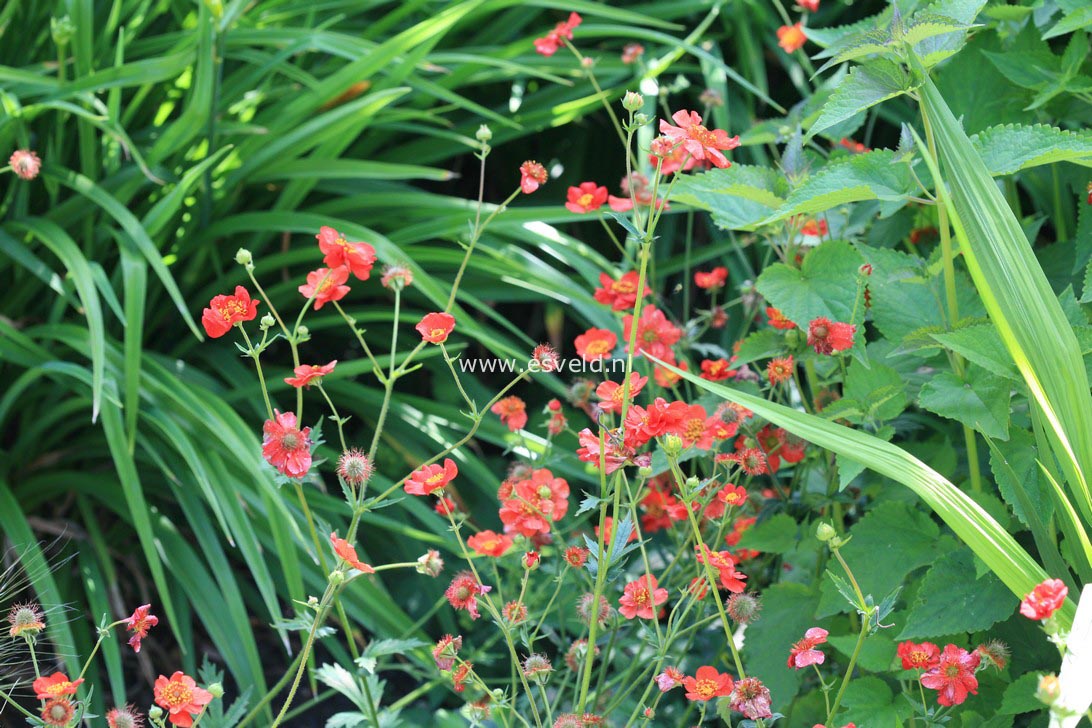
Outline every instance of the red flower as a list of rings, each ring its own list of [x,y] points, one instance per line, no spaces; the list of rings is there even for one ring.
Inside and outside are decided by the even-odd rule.
[[[769,383],[773,386],[792,378],[794,370],[794,363],[792,355],[782,358],[775,358],[770,361],[767,366],[767,376]]]
[[[796,4],[802,9],[811,12],[816,12],[818,9],[820,4],[820,0],[796,0]]]
[[[572,212],[580,214],[596,210],[608,201],[608,189],[604,186],[600,186],[590,181],[581,183],[578,187],[569,187],[567,201],[564,206]]]
[[[1020,605],[1020,613],[1029,619],[1044,620],[1052,616],[1064,603],[1068,590],[1064,582],[1058,579],[1048,579],[1035,587],[1022,601]]]
[[[461,636],[444,635],[436,644],[432,652],[436,665],[439,670],[450,670],[457,655],[463,644],[463,640]]]
[[[776,329],[789,330],[796,328],[796,325],[790,320],[778,309],[769,305],[766,310],[770,325]]]
[[[491,530],[484,530],[469,537],[466,542],[469,547],[477,553],[485,556],[500,557],[512,547],[513,543],[513,539],[506,535],[500,535]]]
[[[593,361],[609,357],[617,344],[617,336],[609,330],[596,328],[591,328],[582,334],[577,336],[574,342],[578,355],[585,361]]]
[[[602,454],[607,474],[612,473],[627,462],[632,451],[623,449],[616,431],[610,431],[605,434],[605,450]],[[599,468],[601,455],[599,437],[588,428],[585,428],[578,433],[579,442],[581,447],[576,451],[580,461],[591,463],[594,467]],[[631,410],[636,409],[635,405]]]
[[[574,29],[579,26],[582,20],[581,16],[573,11],[567,20],[556,25],[545,37],[534,40],[535,51],[544,56],[552,56],[562,44],[562,38],[572,40]]]
[[[777,31],[778,44],[786,53],[791,53],[801,48],[807,40],[802,24],[798,22],[790,26],[789,25],[781,26]]]
[[[635,43],[628,43],[623,47],[623,51],[621,55],[621,61],[625,64],[631,64],[637,61],[644,52],[645,50],[641,44],[633,42]]]
[[[237,286],[234,295],[218,295],[213,297],[210,302],[209,307],[204,309],[202,317],[202,324],[210,338],[218,338],[224,335],[237,323],[253,320],[256,316],[259,301],[252,300],[247,290],[242,286]]]
[[[722,358],[715,360],[710,360],[706,359],[701,362],[701,378],[715,382],[733,378],[738,375],[738,371],[731,369],[731,361]]]
[[[700,288],[708,290],[715,290],[721,288],[726,284],[728,273],[727,268],[723,266],[719,266],[708,272],[696,271],[694,274],[695,285]]]
[[[577,546],[571,546],[564,551],[564,560],[573,568],[582,568],[586,562],[590,554],[589,548]]]
[[[673,359],[674,354],[671,348],[682,337],[682,331],[668,320],[662,311],[654,306],[645,306],[638,321],[636,342],[638,354],[648,354],[662,360],[667,361]],[[627,352],[633,320],[633,315],[626,315],[623,319],[624,339],[627,343]]]
[[[680,110],[671,116],[678,126],[673,126],[665,120],[660,120],[659,131],[668,138],[673,145],[679,146],[695,160],[707,160],[719,168],[728,168],[730,163],[721,151],[734,149],[740,145],[739,136],[729,138],[724,130],[710,130],[702,125],[702,117],[694,111]]]
[[[667,136],[661,136],[653,140],[650,145],[650,161],[653,166],[658,166],[661,172],[665,176],[681,171],[688,171],[700,165],[704,168],[710,167],[710,162],[700,161],[693,156],[681,145],[677,146]]]
[[[456,322],[454,317],[447,313],[434,312],[425,315],[415,328],[420,334],[423,341],[434,344],[439,344],[445,342],[455,327]]]
[[[301,478],[307,474],[312,462],[310,432],[312,428],[306,427],[301,430],[297,427],[296,415],[292,412],[281,413],[274,409],[275,419],[265,421],[263,428],[263,457],[280,472],[291,478]]]
[[[823,664],[825,660],[825,655],[814,647],[827,641],[828,631],[821,628],[815,627],[807,630],[803,639],[797,642],[792,646],[788,660],[788,667],[796,669],[801,669],[812,665]]]
[[[520,186],[523,194],[530,194],[537,190],[539,186],[546,183],[548,179],[548,175],[546,169],[539,163],[535,161],[529,160],[521,164],[520,168],[521,178]]]
[[[314,301],[314,310],[319,310],[327,303],[341,300],[351,291],[350,287],[345,284],[348,279],[349,271],[348,267],[339,267],[335,268],[319,268],[307,274],[307,283],[298,287],[299,291],[304,298]]]
[[[24,180],[29,181],[35,179],[39,174],[41,167],[41,160],[35,151],[29,150],[22,149],[14,151],[9,159],[9,165],[18,177]]]
[[[197,686],[195,680],[180,671],[176,671],[169,679],[162,675],[158,677],[154,685],[154,693],[155,703],[169,712],[169,720],[174,725],[186,728],[193,725],[193,718],[201,713],[213,699],[212,693]]]
[[[735,570],[735,566],[737,562],[736,558],[729,551],[712,551],[705,543],[695,547],[697,561],[702,564],[707,563],[717,571],[721,587],[733,593],[742,593],[747,586],[743,583],[747,576]]]
[[[491,591],[491,587],[480,584],[472,572],[466,571],[457,574],[445,592],[445,597],[454,609],[466,609],[474,621],[481,616],[477,608],[477,596],[486,594]]]
[[[834,322],[825,317],[819,317],[809,322],[807,345],[813,347],[817,353],[827,355],[847,350],[853,348],[856,326],[851,324]]]
[[[141,642],[142,638],[146,637],[150,628],[155,627],[158,623],[158,618],[154,615],[150,614],[151,604],[147,604],[137,607],[131,616],[125,620],[127,630],[134,633],[129,640],[129,644],[133,649],[135,653],[139,653],[141,648]]]
[[[361,280],[368,280],[373,265],[376,261],[376,251],[372,245],[361,242],[349,242],[333,228],[324,225],[316,236],[321,251],[324,255],[324,262],[328,268],[335,269],[343,266],[348,268],[354,276]]]
[[[681,413],[678,423],[674,430],[680,437],[684,448],[695,447],[699,449],[706,450],[712,447],[713,437],[712,429],[706,425],[709,420],[705,409],[700,405],[688,405]]]
[[[619,600],[619,612],[628,619],[640,618],[651,619],[655,616],[654,607],[661,605],[669,598],[667,589],[658,587],[658,582],[655,576],[645,575],[627,584],[624,588],[624,594]]]
[[[927,642],[917,644],[910,641],[906,641],[899,644],[897,648],[897,655],[901,660],[903,669],[909,670],[913,669],[926,670],[936,667],[939,663],[940,650],[937,645]]]
[[[302,365],[294,369],[295,377],[285,378],[285,382],[296,388],[300,388],[304,386],[309,386],[313,380],[321,378],[333,372],[338,360],[334,360],[325,365]]]
[[[731,695],[731,709],[741,713],[747,718],[752,720],[772,717],[771,706],[771,696],[769,691],[758,678],[749,677],[737,682]]]
[[[975,674],[980,663],[980,657],[977,652],[969,652],[949,643],[943,650],[936,666],[927,671],[921,678],[922,686],[938,691],[937,702],[943,706],[961,705],[969,694],[977,694],[978,682]]]
[[[717,499],[721,501],[729,507],[741,507],[746,504],[748,496],[745,487],[728,484],[723,487],[717,494]]]
[[[594,291],[594,297],[597,302],[610,306],[614,311],[632,310],[637,300],[637,292],[639,281],[639,275],[637,271],[629,271],[616,280],[606,273],[601,273],[599,277],[600,287]],[[643,296],[651,296],[651,289],[646,285]]]
[[[648,207],[653,205],[654,199],[653,191],[646,176],[638,172],[633,172],[628,176],[622,179],[620,185],[622,196],[618,197],[612,195],[608,195],[608,204],[613,211],[620,212],[627,212],[632,210],[635,204],[642,207]],[[667,202],[662,198],[655,198],[655,206],[657,210],[670,208]]]
[[[717,697],[724,697],[731,694],[734,684],[730,675],[720,673],[712,666],[703,666],[698,668],[695,677],[686,676],[683,681],[683,685],[686,691],[685,697],[692,701],[707,701]]]
[[[473,663],[463,661],[459,665],[452,674],[453,689],[457,692],[463,692],[465,689],[465,682],[469,679],[472,674],[473,667]]]
[[[599,406],[603,411],[621,413],[623,405],[624,384],[607,380],[599,384],[595,390],[596,396],[602,400]],[[630,385],[628,394],[631,402],[642,389],[649,379],[633,371],[630,376]]]
[[[532,538],[536,533],[549,534],[551,523],[561,519],[568,510],[569,485],[565,479],[554,476],[550,470],[543,468],[534,470],[529,478],[517,481],[513,486],[510,496],[504,500],[498,513],[507,533],[514,531]]]
[[[805,221],[801,228],[801,234],[805,236],[816,237],[827,236],[829,229],[828,224],[826,220],[818,220],[811,218]]]
[[[423,466],[411,474],[403,487],[407,494],[423,496],[429,495],[446,487],[458,474],[456,463],[447,457],[442,466],[436,463]]]
[[[66,698],[52,698],[45,702],[41,710],[40,715],[42,720],[45,725],[55,728],[68,728],[74,716],[75,708],[71,701]]]
[[[870,151],[863,143],[854,141],[853,139],[841,138],[838,144],[854,154],[858,154]]]
[[[330,536],[330,540],[336,555],[347,563],[353,568],[366,574],[370,574],[375,573],[375,569],[369,565],[360,561],[354,546],[349,543],[346,539],[339,538],[335,532],[331,532]]]
[[[684,683],[685,676],[681,671],[674,667],[666,667],[664,671],[656,676],[655,680],[661,692],[666,692]]]
[[[78,686],[83,682],[82,678],[71,682],[64,673],[56,672],[47,677],[39,677],[33,681],[32,687],[37,698],[41,700],[76,694]]]
[[[523,400],[517,396],[508,396],[499,401],[491,407],[491,412],[499,416],[502,423],[506,424],[510,431],[515,432],[526,426],[528,419],[526,411],[526,406]]]

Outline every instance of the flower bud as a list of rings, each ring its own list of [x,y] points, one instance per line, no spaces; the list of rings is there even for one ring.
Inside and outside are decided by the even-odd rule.
[[[638,126],[644,126],[649,122],[649,118],[646,114],[642,113],[637,113],[634,117],[634,123]]]
[[[69,15],[65,15],[59,18],[53,17],[50,22],[51,35],[54,42],[58,47],[68,46],[75,31],[75,27]]]
[[[345,572],[338,570],[336,570],[329,574],[329,583],[334,586],[338,586],[344,583],[345,579]]]
[[[304,342],[310,340],[310,332],[308,326],[299,326],[296,331],[297,335],[297,342]]]
[[[623,97],[622,104],[623,108],[631,112],[639,111],[644,105],[644,98],[640,93],[632,91],[627,91]]]
[[[244,248],[240,248],[235,255],[235,261],[239,264],[245,266],[250,266],[252,263],[252,255],[250,251]]]
[[[647,466],[641,466],[638,470],[638,475],[643,478],[647,478],[653,476],[653,471],[651,467],[646,465]]]
[[[152,706],[148,712],[148,717],[153,721],[159,721],[163,718],[164,712],[162,709],[157,706]]]
[[[274,317],[270,314],[265,314],[260,320],[260,329],[264,331],[272,327],[275,323]]]
[[[694,476],[690,476],[685,482],[685,487],[688,492],[692,492],[698,488],[700,484],[700,480]]]
[[[1036,692],[1036,697],[1045,704],[1051,705],[1057,701],[1061,693],[1061,687],[1057,676],[1050,674],[1046,674],[1041,677]]]
[[[816,537],[822,542],[827,542],[836,537],[837,533],[833,526],[826,522],[820,522],[816,530]]]
[[[224,689],[221,683],[216,682],[209,685],[207,689],[209,693],[211,693],[215,699],[221,698],[224,694]]]
[[[486,125],[482,123],[479,127],[475,135],[476,139],[483,144],[487,143],[492,139],[493,135],[490,128]]]
[[[539,568],[541,559],[539,553],[535,551],[528,551],[523,556],[522,561],[524,568],[529,571],[537,570]]]
[[[674,433],[670,433],[662,439],[662,446],[665,453],[669,458],[677,458],[682,450],[682,441],[680,437]]]
[[[873,265],[869,263],[865,263],[860,266],[858,270],[859,275],[864,276],[871,276],[873,272]]]

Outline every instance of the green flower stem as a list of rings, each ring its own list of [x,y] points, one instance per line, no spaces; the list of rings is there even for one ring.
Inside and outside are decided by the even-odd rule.
[[[99,631],[97,640],[92,650],[86,659],[81,671],[77,677],[77,681],[83,678],[87,671],[91,662],[100,648],[102,643],[108,634],[110,634],[114,627],[118,626],[126,622],[126,620],[119,620],[108,625]]]
[[[241,322],[235,325],[237,325],[243,336],[251,357],[254,361],[262,393],[267,411],[267,415],[270,420],[274,419],[274,414],[260,361],[260,353],[255,350],[247,333]]]
[[[843,697],[850,680],[865,639],[869,630],[869,615],[865,615],[862,621],[859,636],[849,663],[833,705],[828,712],[825,725],[832,725],[832,721],[840,706]]]
[[[344,436],[342,419],[339,415],[337,410],[331,399],[319,380],[315,385],[327,403],[331,410],[334,420],[337,425],[340,443],[342,452],[347,451],[346,441]]]
[[[600,492],[599,528],[597,538],[597,566],[593,593],[592,608],[597,610],[602,595],[606,571],[609,566],[605,545],[606,530],[605,526],[607,514],[608,503],[605,498],[607,491],[605,453],[606,447],[604,431],[600,427],[599,434],[599,458]],[[594,618],[589,620],[589,633],[584,664],[582,668],[577,713],[583,715],[585,709],[595,655],[595,643],[599,620]],[[627,367],[625,382],[628,390],[629,375]],[[625,393],[623,399],[623,408],[625,408]],[[641,300],[638,295],[638,305]]]
[[[293,701],[307,665],[307,659],[311,654],[319,627],[324,622],[331,605],[334,593],[333,585],[328,585],[321,600],[312,625],[300,655],[301,659],[295,673],[288,695],[285,700],[271,727],[276,728],[281,724]],[[236,728],[242,728],[244,724],[242,723]]]
[[[243,728],[253,720],[272,700],[288,683],[304,656],[303,651],[300,651],[293,660],[281,678],[263,697],[238,724],[236,728]]]
[[[386,378],[379,363],[367,343],[363,336],[364,332],[356,327],[356,319],[347,314],[337,301],[331,301],[332,304],[349,326],[353,332],[369,360],[372,363],[375,374],[380,381],[385,383]]]
[[[469,408],[469,412],[472,417],[477,415],[476,407],[473,401],[467,393],[454,367],[454,360],[449,354],[443,343],[440,346],[443,357],[452,375],[458,390]]]

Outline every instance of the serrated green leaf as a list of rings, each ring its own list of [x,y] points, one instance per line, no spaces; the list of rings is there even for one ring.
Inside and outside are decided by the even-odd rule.
[[[987,630],[996,623],[1011,616],[1015,610],[1017,600],[993,574],[976,577],[974,559],[969,549],[963,548],[943,556],[931,566],[921,583],[917,599],[908,612],[906,625],[898,636],[899,640],[944,637],[942,636]]]
[[[913,89],[907,75],[900,65],[891,61],[877,59],[865,65],[854,67],[845,80],[834,92],[824,107],[820,116],[808,130],[808,139],[883,101],[903,94]]]
[[[911,45],[915,45],[939,35],[967,30],[969,26],[956,20],[940,14],[924,11],[914,14],[904,27],[900,40]]]
[[[830,58],[827,62],[816,71],[818,75],[832,66],[869,55],[889,52],[893,50],[893,40],[889,29],[872,29],[859,34],[851,35],[841,39],[816,56],[816,58]]]
[[[874,363],[867,367],[857,360],[853,360],[847,371],[844,396],[868,403],[870,417],[879,420],[890,420],[900,415],[908,403],[902,378],[896,370],[882,364]]]
[[[743,534],[738,544],[739,548],[751,549],[764,553],[780,554],[791,550],[797,543],[798,524],[791,516],[782,513],[755,524]]]
[[[838,720],[852,722],[861,726],[898,726],[913,713],[913,708],[907,701],[895,697],[890,687],[879,677],[865,676],[854,679],[846,688],[843,701],[846,710],[839,713]]]
[[[878,150],[855,155],[830,163],[806,179],[789,195],[783,206],[761,223],[767,224],[799,215],[810,215],[850,203],[871,200],[879,200],[889,205],[889,212],[905,205],[907,196],[918,193],[919,188],[907,164],[896,161],[894,151]]]
[[[751,230],[781,206],[788,191],[786,182],[776,171],[769,168],[736,164],[728,168],[711,170],[702,174],[685,176],[678,181],[671,196],[671,201],[695,206],[710,211],[717,225],[725,229]]]
[[[1068,12],[1060,18],[1056,24],[1043,34],[1043,39],[1045,40],[1076,31],[1092,25],[1092,6],[1085,5]]]
[[[1019,378],[1019,373],[1012,361],[996,329],[990,324],[977,324],[969,326],[962,326],[951,331],[929,333],[930,338],[975,364],[998,376],[1015,380]]]
[[[963,46],[968,35],[965,28],[953,32],[943,33],[928,37],[913,46],[913,51],[922,61],[927,69],[957,53]],[[915,15],[941,16],[952,20],[966,28],[974,22],[978,14],[986,4],[986,0],[939,0]]]
[[[1011,386],[1008,381],[975,367],[968,367],[964,379],[951,372],[943,372],[936,375],[922,387],[919,396],[919,405],[941,416],[958,421],[992,438],[1003,440],[1008,440],[1009,409]]]
[[[1044,705],[1036,696],[1039,682],[1045,673],[1041,672],[1030,672],[1025,674],[1014,680],[1006,687],[998,712],[1005,715],[1014,715],[1024,713],[1043,711]]]
[[[836,321],[849,322],[855,308],[860,316],[864,306],[855,306],[858,292],[859,268],[862,262],[860,254],[850,245],[842,241],[828,241],[820,245],[807,254],[799,270],[778,262],[766,268],[756,281],[756,288],[769,303],[798,325],[806,326],[812,319],[824,316]]]
[[[1060,162],[1069,162],[1085,166],[1092,166],[1092,133],[1084,131],[1075,132],[1040,124],[1029,126],[1012,124],[992,127],[972,136],[971,141],[990,173],[995,176],[1011,174],[1023,169]]]

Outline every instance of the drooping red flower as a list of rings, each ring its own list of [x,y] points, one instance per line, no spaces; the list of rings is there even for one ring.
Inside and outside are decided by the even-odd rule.
[[[632,310],[636,302],[639,279],[638,271],[628,271],[616,280],[607,273],[601,273],[599,277],[600,287],[595,290],[593,295],[596,301],[605,305],[609,305],[614,311]],[[651,289],[646,285],[643,296],[651,296]]]
[[[455,327],[456,321],[453,315],[441,312],[433,312],[425,315],[415,327],[420,334],[423,341],[434,344],[439,344],[445,342]]]
[[[569,187],[565,207],[572,212],[580,214],[595,211],[608,201],[608,191],[606,187],[598,185],[594,181],[582,182],[578,187]]]
[[[1020,602],[1020,613],[1027,618],[1035,620],[1044,620],[1050,617],[1063,605],[1068,592],[1067,586],[1060,579],[1048,579],[1038,585]]]
[[[813,665],[823,664],[825,660],[825,655],[815,647],[826,642],[828,634],[827,630],[816,627],[807,630],[804,638],[794,644],[791,649],[788,660],[788,668],[801,669]]]
[[[470,678],[473,673],[473,663],[464,661],[459,664],[457,668],[453,671],[452,676],[453,689],[457,692],[463,692],[465,689],[465,683]]]
[[[52,728],[66,728],[70,725],[75,713],[75,707],[69,699],[64,697],[56,697],[46,701],[42,707],[40,714],[43,723]]]
[[[643,46],[639,43],[634,42],[625,44],[621,56],[621,61],[625,64],[629,65],[637,61],[643,54],[645,50]]]
[[[678,686],[683,684],[686,676],[681,671],[674,667],[667,667],[659,674],[655,678],[657,685],[662,692],[666,692]]]
[[[305,299],[313,300],[313,310],[319,310],[327,303],[341,300],[351,291],[350,287],[345,285],[349,275],[349,269],[345,266],[334,268],[320,268],[308,273],[306,284],[299,286],[298,290]]]
[[[521,191],[525,194],[530,194],[536,191],[539,187],[547,182],[548,178],[548,173],[543,165],[533,160],[529,160],[522,163],[520,167],[521,179],[520,185]]]
[[[668,592],[666,588],[659,588],[657,578],[652,575],[646,575],[626,584],[623,595],[619,600],[619,612],[628,619],[640,618],[652,620],[655,616],[655,608],[667,601],[668,597]]]
[[[324,255],[324,262],[327,267],[333,269],[344,266],[357,278],[361,280],[367,280],[376,261],[376,251],[372,245],[361,242],[348,242],[338,231],[331,227],[323,226],[316,237],[321,251]]]
[[[607,474],[612,473],[627,462],[632,453],[628,448],[623,449],[621,438],[616,431],[608,431],[604,439],[606,447],[602,454]],[[601,455],[599,437],[588,428],[584,428],[577,434],[580,446],[577,451],[578,458],[583,462],[588,462],[598,469]],[[631,411],[635,408],[631,406]]]
[[[406,493],[412,495],[426,496],[442,490],[458,475],[458,470],[455,462],[447,457],[442,466],[437,463],[422,466],[411,474],[403,487]]]
[[[834,322],[825,317],[819,317],[809,322],[807,344],[815,349],[818,354],[829,355],[851,349],[854,345],[855,325],[844,323]]]
[[[687,151],[683,145],[677,145],[666,136],[659,136],[650,143],[650,162],[655,167],[659,167],[662,175],[667,176],[682,171],[688,171],[696,167],[707,168],[711,167],[711,162],[697,159]]]
[[[346,540],[338,537],[336,532],[331,532],[330,536],[330,540],[336,555],[347,563],[353,568],[366,574],[370,574],[375,573],[375,569],[369,565],[359,560],[355,547]]]
[[[593,361],[609,357],[617,344],[617,336],[612,331],[592,327],[576,337],[574,342],[578,355],[585,361]]]
[[[637,325],[636,350],[638,354],[647,354],[665,361],[673,360],[674,354],[671,347],[678,342],[682,335],[682,330],[670,322],[662,311],[656,307],[650,305],[643,308]],[[623,335],[628,352],[628,344],[630,340],[633,317],[631,313],[623,318]]]
[[[709,381],[721,381],[733,378],[738,375],[738,371],[731,368],[731,362],[723,358],[714,360],[704,359],[701,363],[701,372],[700,377]]]
[[[792,25],[785,25],[780,27],[777,31],[778,44],[785,52],[790,53],[794,52],[802,47],[807,42],[807,36],[801,23],[798,22]]]
[[[274,409],[274,419],[265,421],[263,428],[263,457],[280,472],[291,478],[302,478],[310,468],[312,460],[311,452],[310,427],[298,429],[296,415],[292,412],[282,413]]]
[[[908,641],[904,641],[897,646],[897,655],[901,660],[903,669],[909,670],[914,669],[927,670],[939,665],[940,650],[938,646],[929,642],[924,642],[919,644]]]
[[[141,640],[146,637],[150,629],[158,624],[158,618],[154,615],[150,614],[151,604],[146,604],[136,608],[131,616],[125,620],[127,630],[133,633],[128,642],[136,654],[139,653],[141,648]]]
[[[796,325],[790,320],[778,309],[768,305],[766,312],[769,324],[776,329],[789,330],[796,328]]]
[[[491,412],[499,416],[502,423],[506,425],[510,431],[515,432],[525,427],[528,420],[525,402],[517,396],[512,395],[501,399],[491,408]]]
[[[680,437],[684,448],[695,447],[702,450],[708,450],[713,445],[713,434],[711,428],[707,426],[709,419],[703,406],[694,404],[686,406],[685,410],[681,410],[681,415],[674,430]]]
[[[566,480],[555,476],[549,469],[542,468],[533,470],[529,478],[519,480],[513,485],[510,497],[503,500],[499,513],[506,532],[517,532],[525,536],[532,537],[538,534],[550,534],[550,524],[561,519],[567,511],[570,488]]]
[[[176,671],[170,678],[160,675],[154,685],[154,698],[157,705],[168,711],[171,724],[183,728],[188,728],[193,725],[194,718],[202,713],[204,709],[214,698],[210,692],[197,686],[195,680],[180,671]]]
[[[688,676],[684,678],[683,684],[686,691],[685,697],[691,701],[707,701],[717,697],[725,697],[730,695],[734,687],[733,681],[729,673],[721,674],[713,666],[703,666],[698,668],[696,675],[692,677]]]
[[[513,539],[506,535],[498,534],[491,530],[485,530],[471,536],[467,540],[467,545],[478,554],[494,557],[500,557],[512,547]]]
[[[463,644],[463,640],[461,636],[453,636],[448,634],[443,636],[437,642],[432,651],[435,663],[439,670],[450,670]]]
[[[579,26],[582,21],[581,16],[573,11],[566,21],[558,23],[546,36],[534,40],[535,51],[547,57],[553,55],[562,46],[562,39],[573,39],[573,29]]]
[[[673,145],[679,146],[695,160],[707,160],[719,168],[726,168],[731,165],[722,152],[736,148],[741,144],[738,136],[730,138],[724,130],[709,130],[702,123],[702,118],[697,112],[681,110],[673,113],[672,118],[678,126],[671,125],[666,120],[660,119],[659,131],[670,140]]]
[[[9,165],[18,177],[27,181],[31,181],[37,177],[41,168],[41,160],[35,151],[31,150],[21,149],[13,152],[9,159]]]
[[[775,358],[770,361],[767,366],[767,376],[769,383],[773,386],[786,381],[792,378],[794,371],[794,366],[793,355],[782,358]]]
[[[726,284],[728,273],[727,268],[723,266],[719,266],[707,272],[699,271],[694,272],[694,280],[697,287],[707,290],[716,290],[721,288]]]
[[[34,680],[32,687],[37,699],[44,700],[63,696],[76,694],[79,685],[83,682],[82,678],[72,681],[63,673],[54,671],[53,675],[40,677]]]
[[[949,643],[944,648],[936,665],[921,676],[921,684],[926,687],[938,691],[937,702],[943,706],[959,705],[964,702],[969,694],[977,694],[978,682],[975,674],[980,663],[980,657],[977,652],[970,652]]]
[[[479,583],[473,573],[469,571],[463,571],[456,575],[445,592],[445,597],[454,609],[465,609],[475,621],[480,615],[477,606],[477,596],[486,594],[491,591],[491,587]]]
[[[325,376],[332,373],[338,361],[334,360],[324,365],[302,365],[294,369],[294,377],[285,378],[285,382],[294,387],[299,388],[310,385],[316,379],[320,380]]]
[[[823,219],[808,218],[803,224],[800,231],[802,235],[812,237],[822,237],[827,235],[829,231],[829,227],[827,221]]]
[[[238,323],[252,320],[256,317],[259,301],[252,300],[247,290],[242,286],[237,286],[234,295],[217,295],[212,298],[208,307],[203,310],[202,323],[207,334],[212,338],[219,338],[226,334],[232,327]]]
[[[595,391],[597,397],[602,400],[599,405],[603,411],[621,413],[623,408],[623,396],[625,388],[624,384],[608,380],[599,384]],[[629,396],[631,403],[640,392],[649,379],[633,371],[630,376]]]

